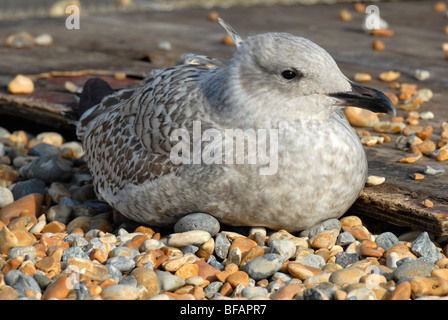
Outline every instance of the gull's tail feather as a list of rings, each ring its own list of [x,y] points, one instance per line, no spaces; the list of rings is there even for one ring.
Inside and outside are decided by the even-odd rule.
[[[242,39],[236,31],[222,19],[218,17],[218,21],[222,27],[226,30],[228,34],[232,39],[234,42],[237,48],[243,43],[243,41]]]
[[[73,107],[72,113],[77,120],[82,116],[82,114],[92,107],[100,103],[103,98],[115,92],[110,86],[107,82],[99,78],[93,78],[86,81],[83,87],[82,92],[79,96],[79,104]]]

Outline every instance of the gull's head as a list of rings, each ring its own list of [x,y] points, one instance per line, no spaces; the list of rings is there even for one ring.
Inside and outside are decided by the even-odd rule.
[[[235,90],[240,90],[239,95],[256,102],[258,108],[262,105],[266,108],[271,108],[273,112],[277,114],[283,112],[287,118],[314,116],[328,116],[331,112],[346,106],[353,106],[384,113],[396,112],[390,99],[380,91],[353,83],[342,73],[331,55],[322,48],[308,39],[285,33],[271,33],[261,34],[249,37],[243,41],[229,26],[230,34],[237,46],[237,51],[232,58],[231,71],[231,76]]]

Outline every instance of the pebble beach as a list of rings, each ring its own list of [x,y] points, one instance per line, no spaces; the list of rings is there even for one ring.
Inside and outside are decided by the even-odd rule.
[[[448,237],[437,237],[424,231],[389,232],[386,227],[380,232],[373,232],[362,218],[352,214],[325,221],[308,230],[292,234],[284,230],[271,230],[264,228],[231,227],[222,225],[213,217],[204,213],[190,214],[179,220],[172,229],[160,229],[156,227],[140,225],[119,216],[107,205],[96,198],[88,168],[82,159],[83,150],[78,141],[67,141],[58,132],[44,132],[34,135],[21,130],[12,132],[0,127],[0,300],[253,300],[397,300],[448,299]]]

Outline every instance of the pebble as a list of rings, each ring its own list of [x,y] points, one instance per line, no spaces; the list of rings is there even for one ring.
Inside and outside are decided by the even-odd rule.
[[[30,163],[20,168],[20,171],[23,176],[28,179],[33,178],[37,178],[43,181],[48,185],[51,183],[56,181],[61,182],[66,181],[70,179],[72,175],[72,170],[70,165],[68,161],[54,155],[46,155],[37,158]]]
[[[174,230],[176,233],[180,233],[195,230],[201,230],[209,232],[212,237],[213,237],[218,233],[220,229],[220,225],[217,219],[210,215],[205,213],[193,213],[185,216],[178,220],[174,226]]]
[[[194,230],[178,233],[174,233],[170,235],[167,239],[167,245],[175,247],[182,247],[188,245],[201,245],[209,240],[210,240],[211,236],[209,232],[201,230]]]
[[[35,39],[31,34],[22,31],[11,35],[6,39],[6,43],[8,47],[15,49],[25,49],[33,47],[35,44]]]
[[[369,177],[368,175],[367,182],[365,182],[369,185],[379,185],[384,183],[385,181],[385,177],[377,176],[370,175]]]
[[[158,279],[160,290],[161,292],[168,291],[168,292],[173,291],[185,285],[185,280],[181,277],[174,275],[171,274],[165,271],[156,271],[156,274]]]
[[[41,46],[48,46],[52,44],[53,44],[53,38],[50,34],[44,33],[45,34],[41,34],[35,37],[35,44]]]
[[[438,250],[429,237],[428,232],[422,232],[411,244],[411,251],[418,257],[423,257],[429,259],[433,263],[434,263],[442,258],[442,254]]]
[[[428,175],[434,175],[443,174],[445,171],[445,169],[437,166],[431,166],[427,165],[424,170],[424,173]]]
[[[436,269],[435,266],[427,262],[420,260],[411,260],[404,263],[399,266],[394,270],[393,274],[394,278],[398,281],[405,278],[412,277],[429,277],[432,271]]]
[[[379,78],[381,81],[388,82],[392,82],[398,80],[401,75],[400,72],[392,71],[388,71],[380,73]]]
[[[383,248],[385,252],[386,251],[390,250],[393,246],[399,243],[399,240],[397,236],[391,232],[386,232],[379,234],[375,239],[375,244],[376,242],[377,246]]]
[[[20,181],[15,184],[12,190],[12,193],[15,199],[17,200],[25,196],[30,194],[37,193],[41,194],[43,198],[44,197],[46,192],[46,186],[44,182],[38,179],[34,178],[24,181]]]
[[[115,284],[117,285],[112,285],[105,288],[101,291],[101,295],[103,299],[124,300],[137,300],[139,297],[141,293],[140,289],[133,286],[120,284]]]
[[[275,240],[271,242],[270,247],[270,252],[275,254],[279,254],[283,259],[283,260],[287,260],[291,258],[295,254],[296,248],[295,243],[289,240]]]
[[[0,187],[0,208],[1,208],[14,202],[14,198],[13,194],[9,189],[4,187]]]
[[[268,278],[276,272],[279,271],[282,266],[283,262],[283,258],[278,254],[272,253],[268,253],[252,260],[245,265],[244,270],[249,276],[255,280],[259,280]]]
[[[339,234],[337,239],[336,244],[340,246],[345,246],[350,244],[356,241],[356,240],[351,233],[347,232],[343,232]]]

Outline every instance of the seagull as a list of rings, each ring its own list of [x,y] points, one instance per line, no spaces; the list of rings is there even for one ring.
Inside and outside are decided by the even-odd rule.
[[[91,79],[85,83],[78,114],[77,134],[82,143],[98,197],[127,218],[146,225],[168,227],[187,214],[198,212],[208,213],[224,224],[236,226],[261,226],[274,230],[284,229],[293,232],[304,230],[324,220],[341,217],[357,199],[365,184],[368,170],[366,156],[359,139],[343,114],[343,110],[347,105],[383,113],[396,113],[393,104],[383,92],[353,83],[341,72],[333,58],[322,48],[308,39],[285,33],[269,33],[253,35],[244,40],[221,18],[220,23],[234,41],[236,49],[230,61],[194,54],[186,54],[176,66],[161,70],[152,70],[136,88],[113,91],[100,79]],[[243,147],[238,150],[229,133],[243,132]],[[88,96],[95,92],[101,96],[93,98]],[[238,151],[245,153],[237,160]]]

